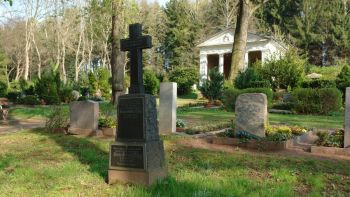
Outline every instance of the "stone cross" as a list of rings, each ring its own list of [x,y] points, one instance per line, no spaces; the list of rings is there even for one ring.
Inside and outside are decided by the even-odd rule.
[[[129,26],[129,38],[127,39],[122,39],[121,42],[121,51],[128,51],[131,53],[129,54],[130,60],[130,65],[131,81],[129,91],[130,94],[144,94],[145,92],[144,86],[143,83],[143,76],[142,53],[142,49],[147,49],[152,47],[152,40],[151,36],[142,36],[142,25],[137,23]]]

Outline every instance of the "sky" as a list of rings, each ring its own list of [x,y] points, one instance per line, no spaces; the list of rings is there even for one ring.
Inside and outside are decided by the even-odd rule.
[[[158,1],[161,6],[163,6],[170,0],[148,0],[148,2],[151,2]]]

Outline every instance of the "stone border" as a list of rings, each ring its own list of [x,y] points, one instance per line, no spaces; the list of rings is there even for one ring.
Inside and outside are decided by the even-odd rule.
[[[259,150],[268,151],[278,151],[285,150],[293,145],[293,139],[281,142],[268,141],[260,140],[254,140],[254,139],[246,141],[246,142],[241,140],[241,139],[236,138],[220,137],[214,137],[209,140],[210,143],[221,145],[227,145],[236,146],[244,148]]]
[[[350,156],[350,148],[342,148],[332,147],[316,146],[312,146],[311,149],[311,153],[324,154],[331,155],[335,155]]]

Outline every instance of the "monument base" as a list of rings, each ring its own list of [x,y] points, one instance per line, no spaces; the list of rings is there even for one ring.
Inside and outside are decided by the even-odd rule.
[[[164,146],[162,140],[154,140],[156,141],[140,142],[116,142],[110,145],[110,161],[108,173],[108,183],[111,184],[118,182],[124,183],[128,183],[145,186],[149,186],[156,181],[161,179],[165,177],[167,173],[166,173],[164,161]]]
[[[119,170],[109,169],[108,172],[108,184],[121,183],[125,184],[129,183],[137,185],[145,186],[149,186],[156,182],[157,181],[162,179],[166,177],[167,173],[166,169],[158,169],[147,171],[143,171],[123,170]]]
[[[96,131],[94,130],[87,129],[73,128],[69,128],[68,131],[68,133],[76,135],[90,136],[94,136],[96,135]]]

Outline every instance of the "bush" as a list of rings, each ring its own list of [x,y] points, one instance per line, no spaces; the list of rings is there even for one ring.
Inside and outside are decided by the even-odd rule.
[[[48,131],[50,131],[53,129],[62,128],[67,127],[67,126],[69,123],[69,111],[65,109],[61,106],[54,106],[51,113],[48,117],[46,121],[46,125],[45,126]]]
[[[234,84],[236,88],[241,89],[251,88],[252,87],[252,83],[256,81],[261,81],[261,76],[260,78],[259,74],[255,68],[250,67],[243,71],[239,72],[239,73],[236,78]]]
[[[336,86],[336,82],[333,80],[314,80],[310,81],[305,81],[301,82],[301,88],[335,88]]]
[[[45,104],[50,105],[59,105],[60,103],[60,99],[58,95],[55,95],[51,96],[44,96],[42,99],[44,100]]]
[[[39,98],[44,100],[46,104],[59,104],[60,102],[59,92],[61,84],[59,73],[49,72],[43,74],[40,79],[38,79],[35,83],[35,91]]]
[[[191,92],[192,86],[197,83],[199,79],[199,75],[196,69],[192,68],[180,67],[176,67],[169,75],[169,81],[172,82],[176,82],[177,84],[178,90],[177,88],[178,95],[182,95]]]
[[[0,81],[0,97],[6,97],[7,96],[8,86],[6,82],[2,81]]]
[[[19,98],[17,101],[17,103],[25,105],[37,105],[41,104],[37,96],[31,95],[29,95],[22,98]]]
[[[98,87],[100,90],[103,98],[108,99],[111,97],[111,84],[109,80],[111,76],[111,72],[107,69],[105,68],[101,68],[97,70],[98,86]]]
[[[272,105],[273,97],[273,93],[272,89],[266,88],[247,88],[249,89],[244,89],[242,93],[262,93],[266,95],[267,97],[268,105],[270,106]]]
[[[294,106],[294,103],[290,102],[281,102],[279,103],[273,104],[272,108],[274,109],[283,110],[292,110]]]
[[[236,89],[232,88],[229,88],[224,91],[223,101],[225,109],[229,111],[234,111],[235,109],[235,104],[237,97],[241,94],[241,90]]]
[[[318,136],[318,141],[317,139],[316,144],[320,146],[335,147],[343,148],[344,146],[344,130],[337,130],[337,131],[331,134],[328,132],[324,131],[320,131],[315,134]]]
[[[271,83],[267,80],[263,80],[259,81],[253,81],[250,83],[250,87],[253,88],[267,88],[271,89],[272,88]]]
[[[160,83],[156,75],[152,70],[146,69],[145,68],[143,75],[143,81],[145,89],[145,91],[147,94],[156,95],[158,94],[160,86]]]
[[[304,72],[304,68],[306,64],[306,60],[298,56],[295,50],[289,50],[286,54],[282,55],[278,58],[274,58],[266,62],[262,67],[260,71],[261,75],[264,80],[268,80],[271,84],[273,89],[286,89],[289,87],[294,88],[298,86],[303,77]]]
[[[235,103],[237,98],[240,94],[249,93],[262,93],[266,95],[267,97],[268,102],[269,106],[271,106],[273,97],[273,92],[271,89],[265,88],[250,88],[241,90],[230,88],[229,88],[224,91],[224,95],[223,102],[226,109],[226,110],[230,111],[234,111],[235,107]]]
[[[350,67],[348,66],[344,66],[341,71],[338,75],[336,79],[336,85],[339,90],[343,93],[343,94],[345,98],[345,92],[347,87],[350,87]]]
[[[100,117],[98,121],[98,125],[99,127],[110,128],[116,128],[117,126],[117,121],[115,117],[107,116],[103,116],[101,117]]]
[[[10,91],[12,92],[8,92],[7,97],[10,101],[14,102],[18,102],[17,101],[19,98],[21,94],[20,92],[14,91]]]
[[[219,72],[218,69],[211,69],[209,73],[209,79],[205,80],[201,87],[199,88],[204,97],[206,98],[211,102],[215,100],[221,99],[224,87],[224,75]]]
[[[59,94],[60,98],[61,101],[65,103],[69,103],[73,100],[74,100],[72,92],[73,92],[73,87],[70,85],[63,85],[60,90]]]
[[[299,113],[308,114],[329,114],[330,112],[339,111],[342,105],[342,94],[338,89],[334,88],[330,88],[316,89],[307,88],[305,89],[298,89],[293,91],[292,96],[294,104],[294,110]]]

